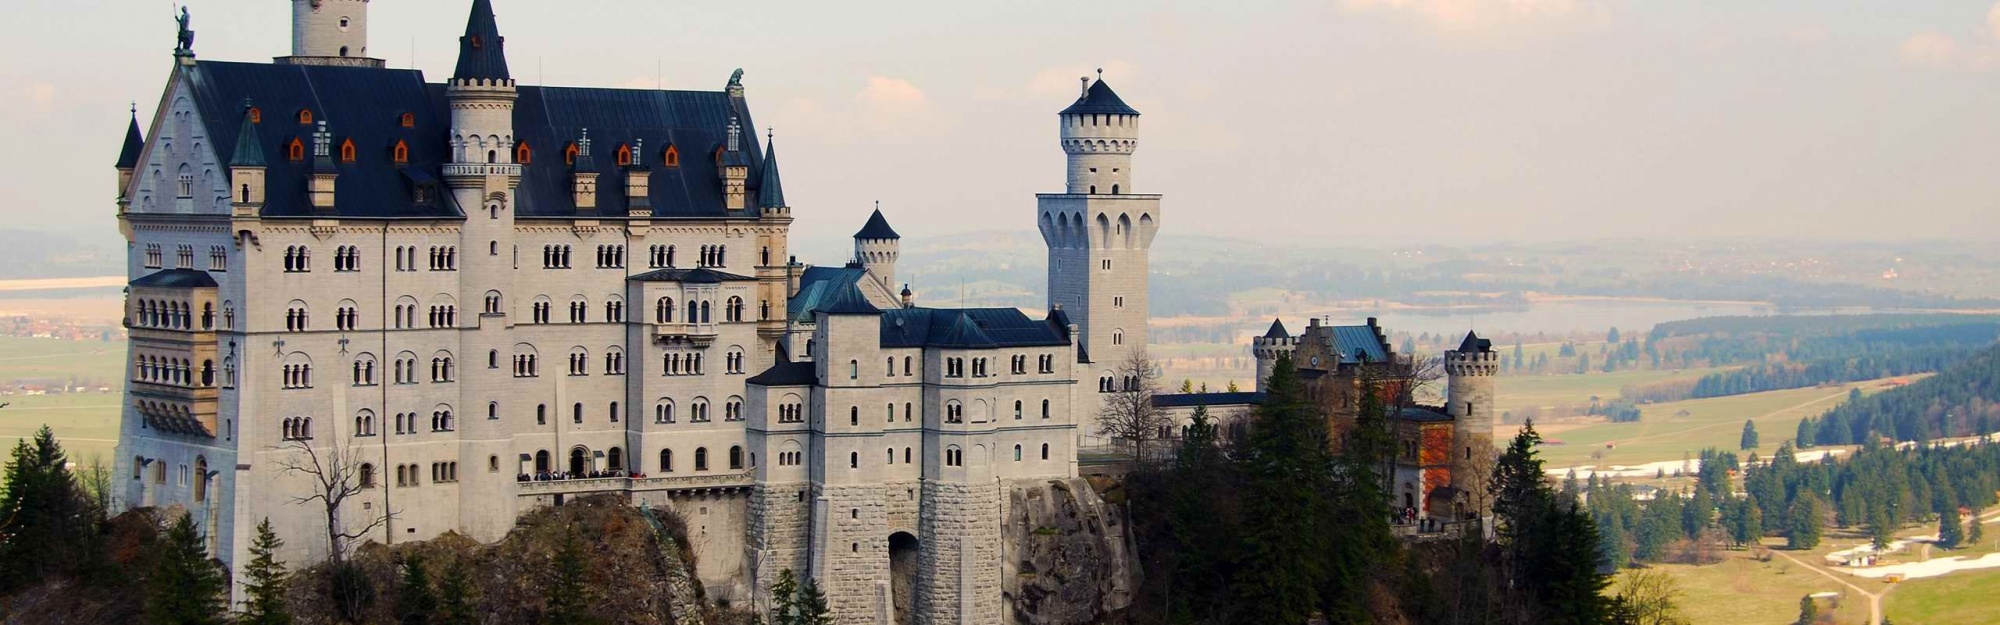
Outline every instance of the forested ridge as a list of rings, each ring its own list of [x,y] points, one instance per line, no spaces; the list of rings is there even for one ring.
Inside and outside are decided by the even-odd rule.
[[[1902,441],[1918,441],[1992,433],[2000,421],[2000,347],[1989,347],[1976,352],[1970,357],[1942,368],[1938,374],[1903,387],[1869,396],[1853,393],[1847,402],[1801,425],[1802,439],[1809,437],[1811,444],[1826,445],[1860,444],[1881,437]]]
[[[1648,335],[1643,351],[1654,358],[1656,367],[1741,366],[1692,380],[1669,381],[1628,387],[1621,394],[1626,401],[1659,402],[1714,397],[1869,380],[1938,371],[2000,341],[2000,318],[1957,315],[1867,315],[1855,316],[1715,317],[1657,324]]]

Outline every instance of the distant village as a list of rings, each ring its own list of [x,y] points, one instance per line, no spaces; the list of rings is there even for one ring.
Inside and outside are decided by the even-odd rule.
[[[83,343],[102,343],[122,346],[127,337],[125,328],[100,321],[88,321],[64,318],[58,319],[23,316],[0,317],[0,337],[68,341]],[[87,376],[67,376],[63,377],[27,377],[0,379],[0,396],[26,396],[83,393],[109,393],[115,390],[115,379]]]

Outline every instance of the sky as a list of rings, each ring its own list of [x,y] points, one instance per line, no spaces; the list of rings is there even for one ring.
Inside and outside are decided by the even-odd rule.
[[[775,132],[798,237],[847,237],[878,202],[905,237],[1033,227],[1034,193],[1061,191],[1064,162],[1056,137],[1056,112],[1076,99],[1080,78],[1097,72],[1143,115],[1132,191],[1165,194],[1163,231],[1317,245],[1467,244],[1611,238],[1665,239],[1766,237],[1842,240],[1989,239],[2000,232],[2000,6],[1989,0],[1586,0],[874,1],[494,0],[514,75],[527,84],[718,90],[740,66],[756,122]],[[134,100],[149,118],[172,66],[174,4],[166,0],[11,0],[0,34],[0,181],[0,227],[116,236],[114,162]],[[470,0],[372,0],[369,54],[439,81],[449,76]],[[190,0],[197,54],[204,59],[259,61],[289,53],[290,3],[276,0]]]

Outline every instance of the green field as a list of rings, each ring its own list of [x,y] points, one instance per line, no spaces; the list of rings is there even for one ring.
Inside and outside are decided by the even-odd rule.
[[[1505,412],[1527,407],[1551,407],[1565,405],[1587,406],[1593,396],[1607,400],[1618,398],[1623,387],[1636,384],[1647,384],[1678,379],[1695,379],[1731,368],[1698,368],[1670,370],[1639,370],[1571,375],[1501,376],[1496,381],[1496,409]]]
[[[1774,556],[1767,562],[1760,562],[1747,551],[1727,551],[1722,563],[1700,566],[1668,564],[1653,566],[1674,576],[1684,594],[1679,603],[1688,622],[1697,625],[1775,625],[1795,622],[1799,613],[1799,601],[1803,596],[1826,591],[1851,592],[1848,588],[1789,561]],[[1868,605],[1865,597],[1854,597],[1834,613],[1840,625],[1858,625],[1867,621]]]
[[[7,406],[0,409],[0,442],[10,447],[15,439],[29,437],[44,424],[52,427],[73,461],[82,466],[95,456],[109,465],[117,436],[124,353],[124,343],[83,342],[51,339],[0,337],[0,382],[13,383],[26,380],[40,380],[56,383],[91,383],[108,385],[110,391],[39,395],[13,395],[0,398]]]
[[[1760,437],[1759,453],[1767,455],[1794,436],[1798,421],[1805,416],[1816,416],[1844,401],[1849,388],[1877,389],[1884,384],[1878,380],[1831,387],[1816,387],[1655,404],[1643,406],[1641,421],[1628,423],[1599,422],[1571,427],[1558,425],[1547,428],[1543,435],[1553,443],[1541,447],[1542,457],[1553,467],[1587,464],[1606,465],[1631,465],[1682,459],[1685,454],[1697,454],[1706,447],[1736,451],[1745,419],[1755,421]]]

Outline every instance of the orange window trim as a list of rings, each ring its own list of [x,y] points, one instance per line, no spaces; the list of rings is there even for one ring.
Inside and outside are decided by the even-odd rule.
[[[670,144],[667,148],[662,159],[666,167],[678,167],[680,164],[680,156],[677,147]]]
[[[340,148],[340,157],[342,162],[353,163],[356,159],[356,149],[352,139],[344,140]]]
[[[526,165],[531,163],[532,157],[532,150],[528,143],[522,142],[517,145],[515,159],[517,164]]]
[[[574,165],[579,152],[579,147],[573,143],[567,146],[564,151],[565,164],[570,165]]]
[[[629,146],[621,145],[617,152],[616,161],[619,166],[628,166],[632,164],[632,152]]]
[[[401,117],[401,127],[410,128],[414,127],[414,115],[410,113],[404,113]]]
[[[399,140],[393,150],[393,159],[395,163],[402,164],[408,162],[408,148],[405,142]]]
[[[301,140],[294,138],[287,147],[287,151],[289,159],[296,162],[304,160],[305,152],[304,144]]]
[[[309,124],[313,123],[314,119],[312,112],[308,109],[302,109],[299,113],[298,117],[301,124]]]
[[[254,124],[258,124],[261,123],[261,113],[260,109],[254,107],[249,109],[248,114],[250,122]]]

